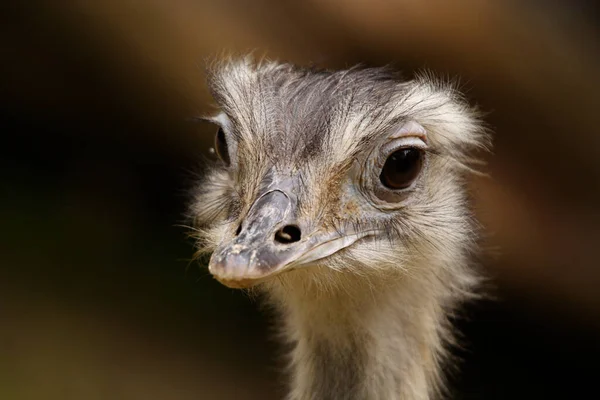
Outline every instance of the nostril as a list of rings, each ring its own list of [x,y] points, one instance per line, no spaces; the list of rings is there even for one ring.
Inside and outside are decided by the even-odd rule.
[[[240,234],[241,230],[242,229],[241,224],[240,224],[235,232],[235,236],[238,236]]]
[[[296,242],[301,239],[301,232],[298,226],[292,225],[287,225],[275,233],[275,241],[280,243],[285,244]]]

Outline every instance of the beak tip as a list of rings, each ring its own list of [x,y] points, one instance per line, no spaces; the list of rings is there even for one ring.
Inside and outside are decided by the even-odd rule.
[[[213,278],[222,284],[230,288],[238,289],[251,287],[257,283],[259,279],[253,278],[247,276],[247,268],[240,268],[240,265],[234,265],[227,263],[220,262],[220,259],[209,261],[208,269]]]
[[[239,279],[222,277],[215,275],[212,276],[220,283],[227,287],[234,289],[247,289],[258,284],[261,281],[258,279],[247,279],[241,278]]]

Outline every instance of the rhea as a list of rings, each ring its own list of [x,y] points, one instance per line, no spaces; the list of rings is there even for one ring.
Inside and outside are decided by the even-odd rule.
[[[217,125],[215,146],[219,159],[209,170],[195,192],[192,209],[199,252],[212,253],[208,267],[212,275],[227,287],[257,289],[279,312],[283,337],[291,343],[289,400],[335,399],[420,400],[437,398],[443,391],[443,369],[453,337],[450,319],[461,303],[473,296],[479,280],[469,260],[477,245],[477,228],[468,204],[466,178],[473,170],[474,154],[488,146],[488,137],[475,112],[451,84],[423,75],[406,82],[386,68],[356,68],[340,71],[328,71],[244,58],[222,61],[208,68],[208,83],[219,111],[206,118]]]

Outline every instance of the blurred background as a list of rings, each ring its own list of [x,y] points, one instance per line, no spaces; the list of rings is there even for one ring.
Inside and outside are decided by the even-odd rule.
[[[199,263],[190,263],[194,249],[181,225],[188,200],[187,194],[213,141],[214,128],[187,122],[187,118],[212,110],[203,75],[204,58],[226,51],[247,52],[305,65],[341,68],[360,63],[372,67],[391,63],[408,77],[424,67],[441,76],[458,76],[471,101],[487,113],[486,120],[495,132],[495,153],[488,158],[490,177],[475,180],[472,185],[478,215],[487,227],[489,251],[482,256],[483,268],[492,279],[494,300],[471,305],[458,323],[465,337],[462,372],[451,379],[453,399],[587,398],[597,392],[596,382],[600,352],[600,43],[600,6],[594,0],[544,1],[309,0],[301,1],[263,0],[73,1],[2,2],[0,13],[0,400],[87,399],[281,399],[285,390],[281,358],[266,316],[248,296],[215,283]]]

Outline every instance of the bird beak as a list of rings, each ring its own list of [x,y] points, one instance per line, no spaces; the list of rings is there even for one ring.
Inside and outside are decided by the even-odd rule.
[[[368,233],[343,235],[338,232],[315,233],[304,237],[300,228],[293,223],[297,210],[292,197],[282,190],[273,190],[264,194],[254,203],[242,225],[239,233],[233,240],[219,245],[213,254],[209,263],[209,270],[214,277],[226,286],[233,288],[248,288],[264,281],[285,271],[308,265],[315,261],[329,256],[340,250],[349,246],[357,240],[370,234]],[[286,228],[294,227],[291,235]]]

